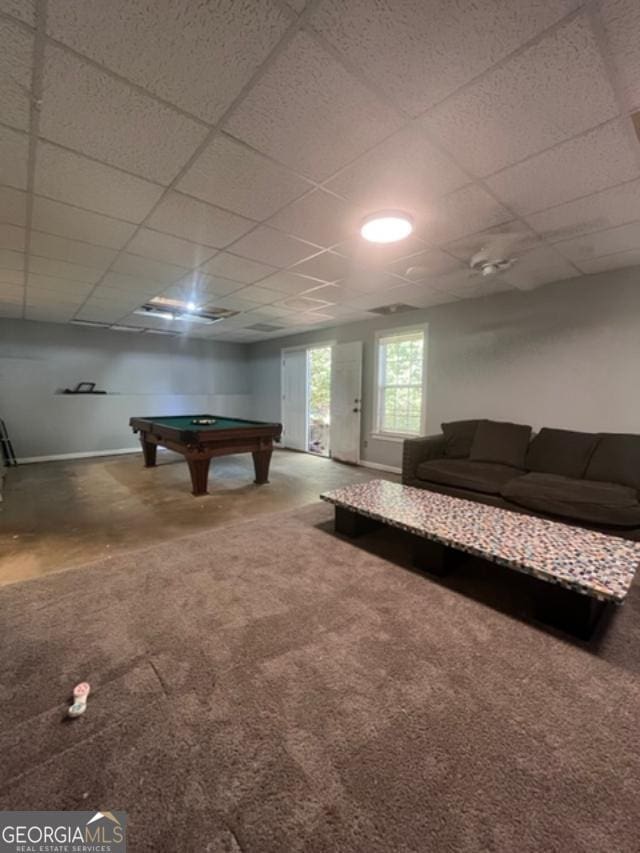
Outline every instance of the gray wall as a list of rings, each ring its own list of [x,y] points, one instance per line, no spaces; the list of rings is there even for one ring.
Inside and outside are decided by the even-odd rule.
[[[129,416],[140,415],[218,412],[237,417],[249,416],[251,409],[247,348],[241,345],[165,336],[141,335],[77,326],[0,319],[0,416],[6,421],[17,457],[28,458],[74,453],[115,450],[135,447],[137,442],[128,425]],[[74,386],[81,381],[92,381],[110,393],[106,396],[79,397],[56,394],[57,390]]]
[[[372,438],[374,347],[374,330],[428,322],[427,433],[437,432],[443,420],[479,416],[528,423],[537,428],[545,425],[583,430],[640,432],[640,267],[594,276],[585,276],[527,292],[511,292],[437,307],[390,318],[342,326],[253,345],[250,352],[254,418],[271,419],[280,418],[280,348],[332,339],[342,342],[364,340],[364,366],[362,459],[376,463],[399,467],[401,459],[401,443]]]

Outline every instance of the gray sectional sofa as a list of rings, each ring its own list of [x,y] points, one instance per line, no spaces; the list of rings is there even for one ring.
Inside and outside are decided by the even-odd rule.
[[[640,541],[640,435],[578,432],[544,427],[534,436],[530,426],[486,420],[467,420],[442,424],[442,434],[404,441],[402,483],[505,508],[550,518]]]

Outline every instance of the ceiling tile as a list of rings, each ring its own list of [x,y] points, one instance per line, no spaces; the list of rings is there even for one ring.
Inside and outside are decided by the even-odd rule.
[[[217,275],[246,284],[251,284],[275,271],[274,267],[260,263],[225,252],[221,252],[203,266],[203,270],[213,275]]]
[[[49,291],[60,295],[65,294],[64,298],[72,298],[84,299],[91,292],[93,285],[64,278],[60,278],[29,273],[27,280],[27,286],[29,290],[44,291]]]
[[[152,92],[211,123],[215,122],[235,98],[283,34],[291,19],[274,2],[240,3],[231,0],[219,0],[215,3],[195,3],[188,0],[154,0],[152,13],[146,0],[90,0],[72,5],[66,0],[50,0],[48,11],[48,30],[51,35]]]
[[[82,304],[85,298],[84,294],[79,295],[68,292],[59,292],[49,289],[41,289],[28,286],[26,292],[26,299],[27,305],[36,306],[55,305],[59,306],[60,310],[75,310]]]
[[[380,291],[393,289],[407,283],[404,280],[389,273],[381,271],[353,269],[339,284],[347,290],[366,293],[370,291]]]
[[[128,253],[122,253],[113,264],[112,270],[148,280],[154,280],[168,284],[172,283],[183,277],[189,271],[183,267]]]
[[[247,317],[255,318],[259,316],[269,322],[275,318],[280,318],[286,316],[291,313],[289,309],[284,308],[280,305],[260,305],[259,307],[247,313]],[[257,318],[254,322],[258,322]]]
[[[603,272],[627,267],[640,266],[640,249],[634,249],[634,250],[606,255],[597,258],[583,259],[575,262],[577,267],[584,273],[591,274]]]
[[[482,277],[472,276],[466,283],[466,285],[458,284],[451,290],[451,295],[455,295],[459,300],[470,299],[475,299],[492,296],[499,293],[509,292],[513,293],[515,288],[500,276],[488,280]]]
[[[424,123],[440,143],[465,167],[477,175],[484,176],[524,159],[616,116],[619,110],[588,16],[585,12],[557,29],[450,98],[426,117]]]
[[[609,45],[622,85],[626,103],[629,109],[640,109],[640,7],[637,0],[600,0],[599,9],[604,23]]]
[[[428,243],[441,245],[465,236],[508,221],[513,218],[512,214],[500,204],[482,187],[475,185],[469,185],[439,200],[431,212],[430,220],[419,235]]]
[[[463,262],[468,266],[472,256],[481,251],[487,252],[495,257],[502,259],[518,255],[527,250],[538,247],[541,241],[538,236],[529,227],[518,221],[512,221],[465,237],[446,245],[445,250]]]
[[[265,226],[260,226],[232,245],[233,252],[257,261],[279,267],[287,267],[320,251],[320,247],[302,241]]]
[[[396,129],[401,122],[394,111],[375,98],[368,89],[347,72],[321,45],[305,32],[299,32],[265,72],[231,116],[225,127],[228,132],[290,167],[317,180],[323,180]]]
[[[162,283],[156,281],[134,277],[121,273],[108,272],[101,281],[101,289],[115,290],[138,296],[149,296],[156,295],[162,288]]]
[[[177,184],[178,189],[212,204],[216,204],[254,220],[263,220],[312,187],[309,182],[227,136],[219,135],[212,140]]]
[[[64,261],[31,255],[29,259],[29,269],[31,273],[69,279],[92,284],[98,281],[102,275],[104,270],[100,268],[89,267],[73,263],[69,263]]]
[[[586,233],[602,230],[636,220],[640,220],[640,180],[636,180],[603,191],[526,217],[531,226],[545,239],[553,242]]]
[[[97,287],[91,294],[87,302],[88,305],[101,306],[118,310],[122,313],[131,309],[138,307],[140,301],[136,294],[128,294],[118,291]]]
[[[0,0],[0,10],[19,19],[32,26],[35,24],[35,0]]]
[[[294,236],[306,239],[318,245],[327,247],[346,240],[356,234],[364,213],[353,208],[349,203],[338,197],[321,189],[318,189],[293,202],[271,218],[267,224]]]
[[[21,253],[11,250],[6,250],[0,249],[0,269],[7,271],[18,271],[24,269],[25,255]]]
[[[343,278],[349,273],[352,263],[348,258],[329,251],[325,251],[306,260],[292,267],[291,272],[306,276],[312,279],[324,282],[333,282]]]
[[[25,307],[25,317],[27,320],[47,322],[66,322],[73,317],[77,306],[73,303],[43,304],[31,305],[27,303]]]
[[[22,26],[5,18],[0,18],[0,103],[2,103],[2,121],[22,130],[28,130],[30,118],[30,103],[31,71],[33,47],[33,34]]]
[[[204,246],[142,227],[128,245],[127,251],[132,254],[141,255],[155,260],[190,268],[197,266],[209,258],[214,254],[214,248]]]
[[[122,311],[118,308],[110,308],[101,304],[90,304],[88,303],[78,310],[76,315],[78,319],[91,320],[101,322],[113,323],[122,319],[126,311]]]
[[[348,307],[366,311],[386,305],[392,304],[397,301],[392,293],[385,289],[362,294],[350,296],[345,303]]]
[[[26,230],[21,227],[9,224],[0,224],[0,249],[9,250],[14,250],[21,253],[25,250]]]
[[[115,258],[117,254],[116,250],[49,234],[37,231],[31,231],[31,237],[30,250],[31,254],[46,258],[54,259],[79,264],[89,267],[105,269]]]
[[[0,222],[23,226],[26,224],[26,201],[27,197],[25,192],[9,187],[0,187]]]
[[[163,193],[162,187],[49,144],[40,142],[37,149],[35,184],[35,192],[92,211],[137,223],[143,220]]]
[[[274,274],[260,281],[260,286],[268,289],[290,294],[299,294],[311,289],[314,285],[319,283],[291,272],[283,271],[274,273]]]
[[[401,0],[391,3],[380,0],[325,0],[312,18],[312,24],[352,63],[356,65],[396,103],[408,112],[417,115],[445,97],[557,21],[579,4],[579,0],[507,0],[476,0],[472,4],[465,0]]]
[[[216,248],[221,248],[238,239],[255,225],[252,221],[177,192],[171,190],[161,201],[146,223],[152,228],[198,243]]]
[[[231,310],[242,311],[246,311],[259,306],[258,302],[254,300],[244,299],[234,293],[229,296],[224,296],[216,301],[216,307],[220,307],[227,308]]]
[[[237,291],[235,295],[242,299],[247,299],[258,303],[261,305],[266,305],[282,299],[282,293],[277,291],[268,289],[261,286],[254,285],[246,287],[241,290]]]
[[[203,140],[208,131],[203,125],[194,122],[67,52],[49,43],[45,51],[43,103],[40,120],[40,134],[48,139],[110,164],[130,171],[145,178],[167,184],[172,181]]]
[[[322,309],[322,313],[331,317],[340,322],[354,322],[363,319],[372,319],[373,315],[363,310],[347,305],[334,304]]]
[[[210,293],[220,297],[242,290],[243,284],[220,276],[214,276],[202,273],[201,271],[196,271],[191,273],[178,283],[178,287],[186,287],[191,290],[201,291]]]
[[[552,248],[544,246],[521,255],[513,267],[500,274],[504,281],[520,289],[531,289],[550,282],[574,277],[578,274],[574,266],[565,260]]]
[[[395,274],[414,282],[423,281],[437,275],[445,273],[460,267],[460,261],[437,249],[428,249],[395,262],[389,265],[389,270]]]
[[[32,227],[42,232],[117,249],[121,249],[134,233],[135,225],[49,199],[36,196],[33,202],[33,212]]]
[[[293,297],[289,297],[276,304],[295,311],[303,311],[320,310],[330,304],[327,300],[321,299],[315,299],[309,296],[297,296]]]
[[[26,189],[27,181],[28,135],[0,125],[0,184],[22,189]]]
[[[366,241],[360,235],[350,240],[333,248],[336,252],[349,258],[354,266],[370,269],[379,269],[388,267],[397,260],[424,250],[426,244],[414,235],[395,243],[385,244],[377,244]]]
[[[609,254],[630,251],[640,247],[640,222],[636,222],[555,243],[555,248],[563,255],[571,260],[578,261],[584,259],[589,259]]]
[[[435,288],[424,284],[415,283],[401,286],[390,292],[388,302],[405,304],[414,306],[417,308],[425,308],[454,301],[455,297],[450,293],[446,293]]]
[[[539,211],[638,177],[640,173],[640,162],[637,142],[633,137],[629,119],[609,123],[509,168],[485,180],[497,196],[518,213],[522,215]]]
[[[453,161],[429,142],[426,134],[419,126],[411,125],[395,134],[359,158],[327,183],[327,187],[351,199],[368,213],[386,209],[400,209],[412,215],[418,230],[422,229],[428,220],[436,199],[459,188],[468,183],[469,179]]]

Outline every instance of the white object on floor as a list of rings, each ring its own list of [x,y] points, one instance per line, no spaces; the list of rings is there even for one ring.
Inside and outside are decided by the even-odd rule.
[[[87,682],[83,682],[76,685],[73,690],[74,703],[68,708],[68,716],[74,718],[82,715],[86,710],[88,696],[90,692],[90,684]]]

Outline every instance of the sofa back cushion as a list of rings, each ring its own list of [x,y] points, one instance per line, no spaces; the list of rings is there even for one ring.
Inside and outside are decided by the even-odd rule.
[[[600,434],[598,442],[589,462],[584,479],[622,484],[640,490],[640,435],[626,434]]]
[[[451,459],[468,458],[479,421],[477,418],[473,420],[464,420],[446,423],[441,424],[445,442],[444,447],[444,456]]]
[[[597,434],[578,432],[560,429],[542,428],[529,445],[525,461],[527,470],[534,472],[556,474],[576,478],[583,478],[598,439]]]
[[[525,458],[532,430],[531,426],[502,422],[483,420],[478,424],[472,444],[469,458],[474,461],[492,462],[522,469],[525,469]]]

